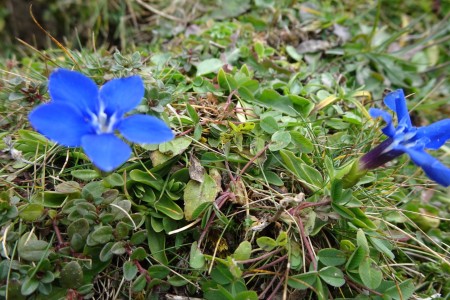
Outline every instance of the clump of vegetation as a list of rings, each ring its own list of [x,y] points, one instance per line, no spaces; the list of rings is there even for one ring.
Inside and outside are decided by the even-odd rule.
[[[93,29],[88,35],[81,34],[77,43],[68,38],[48,49],[36,49],[31,42],[10,44],[12,51],[1,58],[0,105],[0,188],[0,296],[9,299],[157,299],[174,295],[211,299],[439,299],[450,295],[449,222],[449,191],[426,176],[445,186],[447,181],[434,171],[435,163],[415,166],[407,155],[394,155],[375,168],[358,169],[358,160],[385,140],[382,134],[385,123],[371,116],[385,116],[383,100],[390,91],[403,89],[409,114],[397,112],[395,133],[383,131],[400,143],[420,140],[406,135],[446,118],[448,107],[448,8],[444,2],[414,1],[408,4],[320,1],[300,3],[296,1],[183,1],[182,5],[160,6],[138,0],[97,2],[73,7],[81,17],[76,25]],[[169,125],[176,138],[160,144],[131,144],[132,156],[117,168],[106,170],[83,148],[62,146],[32,129],[28,116],[38,106],[56,99],[48,90],[48,77],[57,69],[72,69],[92,79],[99,86],[122,77],[141,78],[145,89],[141,102],[126,116],[149,115]],[[442,164],[443,173],[450,164],[445,129],[437,136],[426,135],[431,141],[423,141]],[[63,13],[60,20],[67,26],[59,36],[72,36],[73,20]],[[44,17],[60,11],[64,3],[50,3]],[[404,115],[411,117],[411,124],[401,128]],[[134,88],[120,90],[125,100]],[[0,10],[0,20],[9,14]],[[97,35],[104,43],[95,43]]]

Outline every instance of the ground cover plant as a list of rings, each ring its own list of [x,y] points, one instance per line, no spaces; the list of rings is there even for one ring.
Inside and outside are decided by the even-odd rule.
[[[41,32],[40,42],[11,37],[14,12],[8,0],[0,10],[0,33],[6,42],[0,60],[0,297],[6,299],[172,299],[176,296],[193,299],[448,299],[450,293],[449,174],[449,88],[450,10],[446,1],[291,1],[251,0],[205,1],[184,0],[163,4],[156,1],[36,1],[29,14],[32,28]]]

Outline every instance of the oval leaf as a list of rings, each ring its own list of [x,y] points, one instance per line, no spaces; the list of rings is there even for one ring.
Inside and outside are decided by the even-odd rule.
[[[345,283],[344,275],[342,271],[336,267],[330,266],[331,267],[326,267],[320,270],[319,273],[320,278],[328,284],[335,287],[340,287],[344,285]]]

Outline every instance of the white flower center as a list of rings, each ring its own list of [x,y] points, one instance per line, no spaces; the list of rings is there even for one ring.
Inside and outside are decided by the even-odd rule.
[[[392,142],[382,153],[383,154],[393,150],[393,149],[397,148],[398,145],[402,145],[408,148],[412,148],[416,146],[420,143],[423,145],[424,141],[421,137],[421,139],[417,139],[416,136],[416,128],[413,127],[411,131],[408,132],[407,130],[408,129],[403,126],[399,126],[397,129]]]
[[[103,103],[101,103],[98,114],[93,114],[95,113],[90,112],[91,118],[91,123],[94,127],[96,131],[97,134],[108,133],[112,133],[114,130],[114,126],[117,120],[116,114],[109,116],[108,115],[105,111],[105,109]]]

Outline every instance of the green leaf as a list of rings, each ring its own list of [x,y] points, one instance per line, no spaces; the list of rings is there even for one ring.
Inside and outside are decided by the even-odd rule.
[[[170,285],[174,287],[178,287],[185,286],[188,282],[186,278],[182,276],[175,275],[168,277],[167,281]]]
[[[339,214],[341,216],[347,219],[353,219],[355,216],[352,211],[348,208],[337,204],[333,202],[332,201],[331,206],[335,212]]]
[[[333,266],[329,266],[324,268],[319,271],[319,275],[321,279],[325,281],[328,284],[334,287],[340,287],[344,285],[345,281],[343,272],[339,269]]]
[[[39,280],[33,277],[29,277],[27,276],[23,282],[21,287],[21,291],[22,295],[26,296],[30,295],[36,291],[39,285]]]
[[[196,219],[203,215],[203,214],[212,204],[212,202],[206,202],[208,203],[203,203],[196,208],[193,212],[192,215],[192,219]]]
[[[225,90],[229,92],[236,89],[238,86],[237,82],[236,81],[231,75],[226,73],[221,67],[220,70],[219,69],[218,74],[217,79],[220,87]]]
[[[82,250],[86,243],[85,238],[83,238],[80,234],[76,233],[74,233],[70,239],[70,246],[73,250],[78,252],[82,251]]]
[[[233,255],[233,257],[234,259],[239,261],[242,260],[246,260],[250,258],[251,254],[252,246],[251,248],[251,243],[247,241],[242,241],[236,249]]]
[[[264,173],[256,177],[263,179],[261,180],[267,180],[268,183],[277,186],[282,186],[284,185],[284,181],[281,179],[279,175],[274,172],[265,170],[262,170]]]
[[[331,197],[333,202],[339,202],[340,201],[343,189],[342,185],[342,181],[338,179],[336,179],[332,181],[330,193],[331,193]]]
[[[343,264],[346,262],[346,258],[345,253],[341,251],[333,248],[327,248],[319,251],[317,255],[319,257],[319,261],[323,263],[324,265],[329,266],[338,266]]]
[[[234,300],[257,300],[259,299],[257,293],[254,291],[245,291],[237,293],[235,297],[234,296]]]
[[[286,231],[280,231],[280,232],[276,240],[278,246],[283,247],[287,245],[288,241],[288,236]]]
[[[141,261],[147,258],[148,255],[146,251],[143,247],[136,247],[138,248],[134,249],[130,256],[130,257],[132,260],[136,260]]]
[[[220,59],[212,58],[211,59],[207,59],[200,62],[197,66],[197,71],[196,76],[199,76],[204,75],[218,71],[224,64]]]
[[[301,159],[297,157],[290,151],[282,149],[280,153],[284,166],[289,170],[300,180],[309,184],[310,189],[316,190],[320,188],[323,184],[323,180],[322,176],[320,172],[304,163]]]
[[[289,45],[286,46],[286,51],[289,56],[293,59],[297,61],[299,61],[303,58],[302,57],[293,46]],[[255,0],[255,2],[259,2],[259,1],[263,2],[268,1],[273,1],[271,0]]]
[[[141,291],[145,288],[147,282],[146,280],[146,276],[143,274],[141,274],[134,280],[131,286],[131,290],[135,293],[137,293]]]
[[[63,182],[55,186],[55,191],[62,194],[71,194],[81,192],[81,188],[79,183],[75,181],[65,181],[67,182]]]
[[[271,143],[269,147],[270,151],[278,151],[288,146],[291,141],[291,136],[289,132],[283,131],[277,131],[272,135],[271,139]]]
[[[138,269],[134,262],[130,261],[126,261],[123,266],[123,273],[125,280],[130,281],[134,279],[138,271]]]
[[[126,253],[125,244],[125,242],[123,241],[118,241],[113,244],[111,248],[111,252],[116,255],[122,255]]]
[[[190,138],[185,137],[181,136],[183,137],[178,137],[168,142],[163,143],[159,144],[158,148],[161,153],[169,155],[170,158],[174,157],[174,156],[182,154],[190,145],[192,143],[192,139]],[[154,164],[155,166],[159,164]]]
[[[116,173],[113,173],[103,179],[103,180],[107,185],[109,187],[120,187],[124,185],[124,181],[122,176]]]
[[[267,108],[277,110],[286,114],[290,116],[298,116],[299,112],[294,108],[294,104],[288,96],[283,96],[279,94],[279,93],[272,89],[265,89],[259,97],[256,97],[253,101]]]
[[[264,45],[262,43],[258,42],[257,41],[254,45],[254,49],[256,53],[257,54],[259,59],[265,58],[264,57]]]
[[[138,231],[133,234],[130,239],[131,244],[136,245],[138,245],[144,242],[147,238],[147,232],[144,230],[140,230],[142,231]]]
[[[168,259],[165,252],[166,235],[164,232],[158,233],[153,230],[151,226],[150,218],[148,216],[146,219],[146,226],[148,237],[147,239],[150,250],[152,254],[153,258],[160,262],[161,264],[166,265],[168,264]]]
[[[53,272],[51,271],[46,271],[42,277],[40,277],[40,281],[43,283],[50,283],[54,281],[55,280],[55,276]]]
[[[292,140],[296,145],[298,150],[302,153],[310,153],[314,150],[314,146],[312,142],[307,138],[303,135],[297,131],[292,130],[290,133]]]
[[[73,170],[71,171],[71,175],[76,178],[85,181],[90,181],[92,180],[100,177],[100,173],[95,170],[89,170],[85,169],[87,170]]]
[[[108,226],[101,226],[97,228],[91,233],[89,235],[87,244],[91,246],[99,244],[104,244],[108,242],[112,239],[113,239],[113,229],[111,226],[107,225]],[[90,239],[91,243],[88,243]]]
[[[303,265],[303,259],[302,252],[300,246],[297,242],[290,240],[288,244],[289,248],[289,258],[290,264],[291,269],[295,270],[299,270]]]
[[[355,250],[349,258],[346,265],[346,270],[353,270],[357,269],[365,257],[366,255],[366,253],[363,247],[360,246],[355,249]]]
[[[115,222],[124,218],[128,218],[128,216],[132,206],[131,201],[127,200],[118,200],[111,208],[111,213],[114,217]]]
[[[216,299],[225,300],[235,300],[235,299],[231,293],[221,286],[217,286],[217,289],[211,289],[207,290],[204,294],[204,298],[207,300],[212,300]]]
[[[162,52],[164,53],[155,53],[155,54],[151,56],[151,62],[161,68],[170,60],[171,56],[171,54],[167,52]]]
[[[289,95],[288,96],[289,100],[293,103],[295,108],[301,115],[305,117],[309,115],[313,109],[314,105],[311,101],[306,98],[297,95],[291,94]]]
[[[318,273],[314,271],[310,272],[309,272],[288,277],[288,285],[293,288],[300,290],[304,290],[312,287],[316,281],[318,276]]]
[[[385,296],[389,296],[396,300],[412,299],[411,298],[414,293],[416,287],[412,279],[407,279],[409,280],[404,281],[397,285],[395,285],[385,290],[383,293]]]
[[[49,253],[48,249],[49,243],[42,240],[38,240],[34,233],[26,232],[20,239],[18,245],[18,253],[20,258],[30,261],[36,262],[41,260],[47,257]]]
[[[310,184],[317,187],[321,187],[323,184],[323,178],[320,172],[314,168],[306,164],[301,164],[302,175],[305,181]]]
[[[187,103],[186,105],[186,109],[189,116],[192,120],[194,124],[196,124],[198,123],[200,119],[196,111],[192,106]]]
[[[93,290],[94,285],[91,283],[87,283],[89,284],[85,284],[78,288],[77,290],[81,295],[85,295],[89,293]],[[60,299],[59,297],[58,299]]]
[[[378,228],[365,214],[360,208],[356,207],[350,207],[352,208],[348,208],[354,213],[355,217],[351,222],[360,227],[366,228],[371,230],[375,230]]]
[[[388,241],[380,239],[373,237],[369,237],[369,240],[374,247],[379,251],[382,253],[383,253],[391,259],[393,260],[395,259],[395,255],[393,253],[389,248],[392,248],[392,246]]]
[[[234,277],[233,276],[227,267],[221,264],[218,264],[215,269],[214,267],[211,273],[211,278],[218,284],[222,285],[226,285],[234,281]]]
[[[214,201],[219,190],[219,189],[214,179],[209,175],[206,172],[203,177],[203,182],[199,182],[192,180],[188,182],[184,190],[184,198],[185,208],[184,206],[185,219],[188,221],[192,220],[194,213],[198,207],[205,203],[210,203]]]
[[[369,288],[372,289],[376,289],[381,284],[382,278],[382,273],[379,269],[378,267],[373,260],[368,257],[367,257],[360,263],[359,268],[359,274],[363,283]]]
[[[197,269],[202,269],[205,265],[205,259],[203,254],[199,248],[198,247],[198,242],[196,241],[194,241],[191,246],[189,262],[189,264],[192,268]]]
[[[148,185],[153,188],[159,191],[161,190],[161,189],[164,185],[164,181],[156,174],[150,174],[147,172],[141,170],[135,169],[131,171],[129,175],[132,180],[141,183]]]
[[[113,256],[113,254],[111,250],[114,243],[113,242],[109,242],[104,245],[99,254],[99,260],[102,262],[109,263]]]
[[[43,215],[44,211],[44,207],[42,204],[34,203],[30,203],[20,207],[19,212],[19,217],[26,221],[30,221],[31,222],[35,221],[38,219]]]
[[[88,220],[84,218],[81,218],[76,220],[69,225],[67,229],[67,233],[70,239],[74,236],[75,233],[79,234],[82,238],[86,238],[88,235],[90,230],[90,226]]]
[[[300,177],[302,173],[301,166],[303,162],[300,158],[296,157],[293,152],[285,150],[281,150],[280,153],[281,156],[284,164],[287,168],[287,169],[291,171],[295,176]]]
[[[151,217],[151,225],[154,231],[157,232],[162,232],[164,229],[163,222],[161,218],[153,217]]]
[[[370,253],[369,245],[365,234],[363,230],[362,229],[358,229],[356,238],[357,240],[357,245],[363,248],[365,252],[366,253]]]
[[[274,8],[276,1],[274,0],[255,0],[255,2],[254,2],[257,7]]]
[[[152,279],[153,278],[163,279],[169,275],[171,271],[166,266],[160,265],[153,265],[148,268],[148,271]]]
[[[27,97],[25,94],[16,92],[13,92],[9,94],[8,100],[11,101],[15,101],[19,100],[24,99]]]
[[[65,202],[68,197],[66,194],[58,193],[60,192],[50,191],[42,191],[44,192],[39,192],[31,196],[31,202],[33,203],[37,203],[44,206],[44,207],[53,208],[59,208],[64,205]]]
[[[212,11],[209,16],[210,18],[215,19],[223,20],[225,19],[237,17],[247,11],[250,7],[250,0],[230,0],[226,1],[220,1],[216,2],[218,7]],[[227,30],[233,30],[232,26],[231,28],[227,28]]]
[[[169,217],[174,220],[179,220],[183,219],[184,215],[183,211],[174,201],[167,197],[162,197],[160,200],[156,201],[154,205],[157,211],[161,212]]]
[[[265,251],[270,251],[277,247],[278,243],[273,239],[269,237],[263,236],[264,237],[259,237],[256,242],[257,242],[258,246],[264,250]]]
[[[103,193],[107,190],[102,181],[95,181],[87,183],[83,188],[82,191],[82,196],[87,200],[95,200],[101,197]]]
[[[62,269],[60,273],[60,281],[62,286],[66,288],[75,289],[79,288],[83,283],[83,275],[84,277],[83,271],[81,267],[77,261],[72,261],[68,263],[62,268]]]
[[[272,116],[268,116],[264,118],[263,118],[260,123],[260,127],[266,132],[270,134],[272,134],[278,131],[279,127],[276,120]]]
[[[317,278],[316,283],[315,281],[314,287],[316,294],[318,300],[325,300],[329,298],[325,295],[327,295],[328,289],[323,285],[321,280],[319,279],[321,278]]]
[[[244,86],[238,88],[238,92],[240,96],[243,100],[251,101],[254,100],[255,97],[253,92],[248,88]]]

